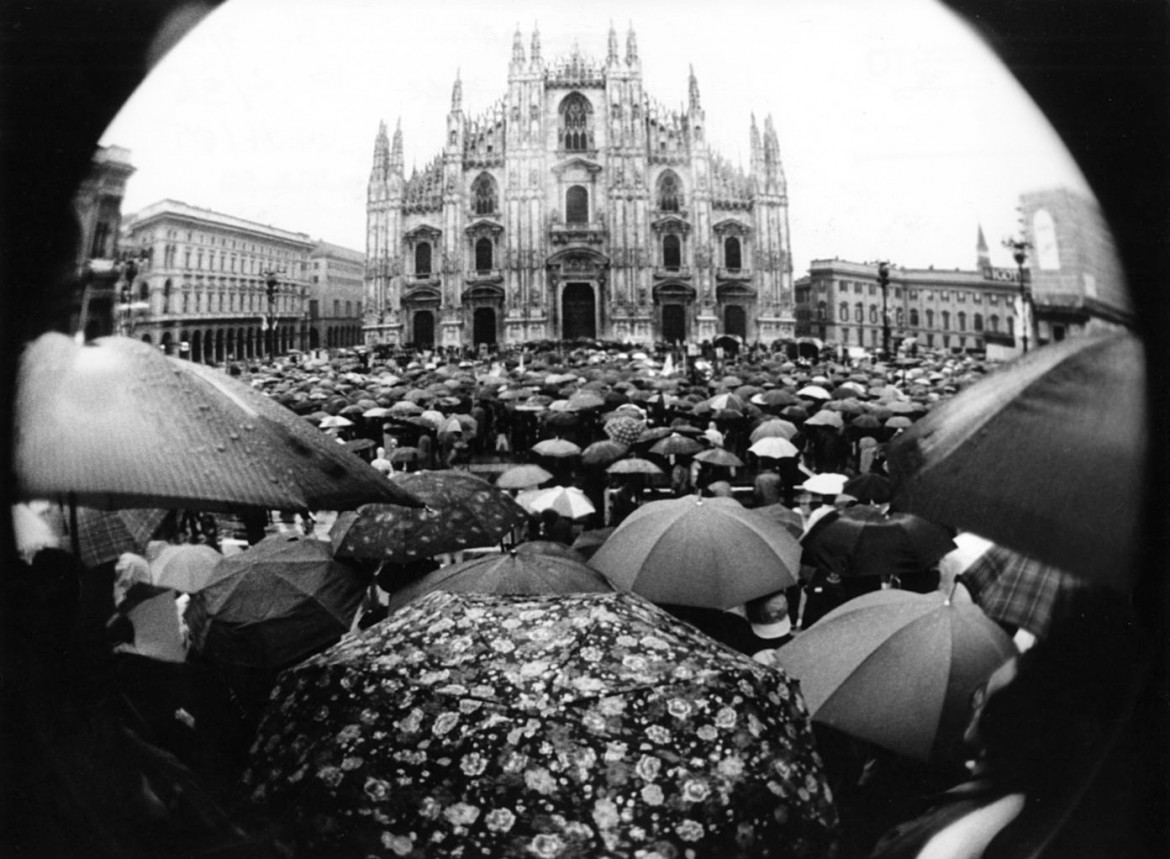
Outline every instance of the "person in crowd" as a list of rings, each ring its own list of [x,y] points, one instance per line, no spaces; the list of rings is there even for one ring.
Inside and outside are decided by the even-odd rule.
[[[567,546],[573,545],[574,537],[572,523],[568,518],[562,516],[550,507],[540,512],[540,539],[560,543]]]
[[[785,590],[776,592],[750,601],[745,605],[746,617],[750,624],[751,635],[747,639],[745,652],[757,661],[768,664],[774,659],[773,653],[793,639],[793,628],[789,613],[789,601]]]
[[[762,507],[781,502],[784,498],[783,481],[779,473],[776,460],[766,461],[762,460],[760,469],[753,483],[753,502],[755,507]]]

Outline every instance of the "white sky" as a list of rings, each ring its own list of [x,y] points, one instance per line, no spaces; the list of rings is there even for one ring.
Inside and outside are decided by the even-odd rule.
[[[1015,265],[999,241],[1017,231],[1017,199],[1022,191],[1064,185],[1089,194],[1083,178],[1048,123],[987,47],[948,11],[928,0],[666,0],[502,2],[498,0],[231,0],[204,20],[164,58],[115,119],[100,142],[128,147],[137,170],[129,182],[123,208],[128,214],[167,197],[364,250],[366,187],[379,120],[402,123],[407,173],[440,152],[456,70],[464,82],[464,112],[474,117],[505,94],[513,33],[519,23],[527,55],[532,26],[538,22],[546,62],[579,44],[583,54],[604,60],[611,19],[624,57],[626,26],[635,27],[646,92],[666,106],[685,105],[690,64],[698,76],[710,144],[727,158],[748,168],[750,113],[774,119],[788,181],[791,240],[796,278],[805,273],[812,258],[836,257],[859,261],[883,258],[908,267],[974,268],[977,227],[982,224],[995,265]]]

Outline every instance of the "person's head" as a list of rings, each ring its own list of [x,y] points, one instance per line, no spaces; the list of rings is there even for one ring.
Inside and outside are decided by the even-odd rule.
[[[550,527],[556,524],[560,517],[558,513],[551,508],[546,508],[540,512],[540,518],[541,524]]]
[[[747,602],[745,607],[748,620],[755,624],[770,624],[780,622],[789,617],[789,609],[788,602],[784,590],[773,593]]]

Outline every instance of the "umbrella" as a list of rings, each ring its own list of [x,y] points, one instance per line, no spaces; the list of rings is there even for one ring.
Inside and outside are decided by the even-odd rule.
[[[606,402],[605,398],[594,391],[590,390],[580,390],[569,397],[567,408],[572,411],[581,411],[595,409],[599,409],[605,406]]]
[[[887,503],[891,496],[891,489],[889,480],[882,475],[872,472],[868,472],[849,479],[842,488],[842,493],[851,496],[861,502],[883,504]]]
[[[505,553],[489,555],[438,569],[393,594],[389,602],[389,611],[395,611],[415,599],[433,591],[488,594],[558,594],[614,591],[613,586],[598,572],[578,559],[529,551],[522,553],[515,549]]]
[[[775,458],[773,459],[796,457],[800,456],[800,451],[787,439],[775,436],[763,437],[755,442],[748,448],[749,452],[753,453],[760,457]]]
[[[295,854],[349,856],[401,854],[583,856],[685,855],[829,855],[835,840],[835,815],[798,688],[785,674],[738,656],[637,597],[625,593],[533,596],[430,593],[384,621],[281,676],[256,737],[244,784],[265,815],[286,822]]]
[[[595,513],[595,507],[583,491],[575,487],[554,486],[535,492],[527,501],[528,508],[534,512],[538,513],[546,509],[553,509],[560,515],[573,520]]]
[[[397,446],[389,454],[389,461],[393,464],[402,464],[412,462],[417,462],[421,454],[417,447],[409,446]]]
[[[425,502],[425,508],[408,509],[395,505],[365,505],[357,511],[340,514],[330,533],[337,557],[382,558],[400,563],[418,560],[442,553],[495,544],[512,529],[527,520],[527,515],[505,491],[470,473],[458,470],[437,470],[394,475],[391,480]]]
[[[799,681],[814,720],[907,757],[922,761],[956,759],[968,720],[971,693],[1016,651],[1007,635],[973,603],[951,600],[943,593],[918,594],[900,590],[881,590],[858,597],[831,611],[775,654],[780,666]]]
[[[654,443],[648,450],[652,453],[664,456],[677,455],[692,455],[704,449],[704,445],[696,440],[673,431],[669,436]]]
[[[626,455],[630,449],[626,444],[609,439],[605,439],[593,443],[584,449],[581,459],[583,464],[593,466],[606,465]]]
[[[715,447],[695,454],[694,459],[711,465],[723,467],[741,467],[744,463],[735,454],[723,448]]]
[[[642,432],[645,428],[645,422],[629,416],[614,417],[605,423],[604,430],[607,436],[612,440],[627,445],[631,445],[637,442]]]
[[[829,400],[831,397],[830,393],[823,387],[815,384],[811,384],[804,387],[796,392],[799,397],[810,399],[825,400]]]
[[[890,445],[888,466],[894,483],[893,505],[986,537],[1069,572],[1125,587],[1135,566],[1133,562],[1140,540],[1149,443],[1143,344],[1130,333],[1114,333],[1073,338],[1039,348],[977,382],[933,410]]]
[[[555,540],[530,540],[519,544],[511,550],[520,555],[551,555],[585,563],[585,557],[573,548]]]
[[[163,509],[139,509],[129,508],[107,511],[79,505],[76,509],[77,525],[77,553],[82,562],[89,568],[111,561],[116,561],[124,551],[142,555],[147,544],[153,538],[170,511]]]
[[[775,520],[743,507],[735,499],[690,497],[649,502],[632,512],[590,559],[590,564],[607,576],[619,588],[632,590],[658,603],[726,609],[795,584],[800,562],[800,545],[792,535]]]
[[[804,533],[804,521],[802,515],[797,511],[789,508],[781,503],[777,503],[754,508],[756,512],[773,519],[781,524],[795,538],[799,540]]]
[[[525,464],[512,467],[501,473],[494,484],[501,489],[525,489],[537,486],[553,478],[552,474],[538,465],[532,464]]]
[[[660,475],[664,473],[660,467],[648,460],[636,457],[631,457],[623,459],[619,459],[606,469],[607,473],[616,474]]]
[[[587,559],[591,557],[613,532],[616,526],[583,531],[575,540],[570,548]]]
[[[376,447],[377,443],[373,440],[368,438],[358,438],[345,441],[344,446],[352,452],[356,453]]]
[[[279,534],[268,537],[246,551],[222,560],[213,574],[216,580],[192,596],[185,616],[192,635],[192,644],[206,657],[216,662],[258,668],[282,668],[333,642],[348,631],[366,591],[367,581],[351,568],[333,559],[328,544],[312,538]]]
[[[20,499],[70,496],[83,505],[105,509],[155,507],[224,510],[252,507],[271,509],[345,509],[366,501],[416,502],[390,485],[375,469],[269,397],[215,369],[165,356],[157,348],[130,338],[106,337],[83,347],[64,335],[49,332],[27,346],[22,356],[17,383],[14,463]]]
[[[798,430],[796,426],[790,422],[779,418],[772,418],[763,422],[753,430],[749,438],[750,442],[755,442],[768,437],[778,437],[790,440],[797,434]]]
[[[841,494],[848,479],[847,475],[826,472],[813,476],[805,481],[800,488],[809,493],[820,495],[837,495]]]
[[[801,402],[799,397],[787,390],[776,388],[755,395],[751,397],[751,402],[757,405],[764,406],[770,408],[782,408],[788,406],[796,406]]]
[[[990,618],[1010,626],[1024,629],[1040,638],[1046,637],[1058,603],[1072,589],[1084,586],[1084,580],[1057,568],[998,545],[992,545],[962,571],[961,580],[970,592],[973,600]]]
[[[580,447],[574,443],[564,439],[554,438],[544,440],[532,446],[531,450],[539,455],[552,458],[565,458],[579,455],[582,451]]]
[[[744,406],[744,401],[739,397],[732,393],[723,393],[712,397],[707,401],[708,405],[715,411],[724,410],[734,410],[742,413]]]
[[[827,409],[821,409],[805,421],[805,426],[826,426],[838,429],[844,428],[844,421],[839,412]]]
[[[353,422],[340,415],[330,415],[320,421],[318,425],[321,429],[336,428],[343,428],[353,426]]]
[[[187,593],[197,592],[221,577],[230,574],[230,567],[218,567],[225,557],[211,546],[203,544],[167,545],[150,562],[151,581],[154,585]]]
[[[834,571],[847,576],[908,576],[928,570],[943,556],[956,548],[948,532],[941,527],[913,514],[901,513],[885,514],[870,505],[860,505],[840,511],[831,511],[815,523],[803,537],[803,563],[818,569]]]

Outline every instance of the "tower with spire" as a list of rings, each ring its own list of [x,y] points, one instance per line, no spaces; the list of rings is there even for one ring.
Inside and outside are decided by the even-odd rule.
[[[460,71],[455,73],[443,142],[437,155],[406,175],[400,122],[391,139],[384,122],[377,129],[367,197],[367,343],[457,346],[587,337],[636,342],[713,340],[725,334],[763,343],[794,335],[786,183],[776,128],[769,114],[761,130],[753,114],[749,125],[750,161],[746,172],[709,147],[699,81],[693,65],[682,70],[684,99],[671,108],[645,91],[636,34],[631,21],[622,43],[612,21],[597,60],[575,43],[568,55],[545,55],[539,28],[514,32],[505,93],[491,105],[468,105]]]

